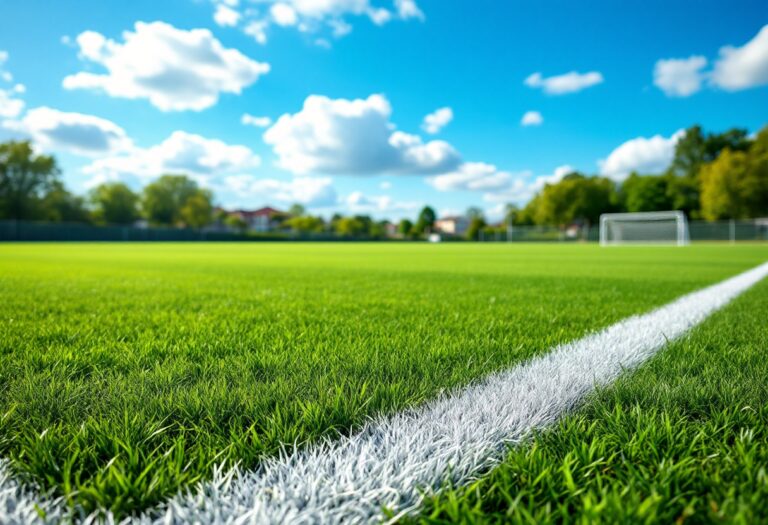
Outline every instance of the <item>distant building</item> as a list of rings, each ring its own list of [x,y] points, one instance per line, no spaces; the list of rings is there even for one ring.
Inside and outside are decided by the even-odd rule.
[[[463,236],[466,232],[469,226],[469,219],[461,216],[446,216],[435,221],[434,226],[435,231],[444,235]]]
[[[224,211],[229,216],[234,216],[243,220],[246,225],[247,230],[259,232],[267,232],[272,231],[278,228],[282,219],[286,217],[286,212],[268,206],[254,210],[246,210],[242,209],[238,210]]]

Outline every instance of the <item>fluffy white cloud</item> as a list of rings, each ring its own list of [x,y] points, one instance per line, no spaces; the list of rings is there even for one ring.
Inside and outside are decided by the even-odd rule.
[[[208,183],[213,177],[224,174],[236,174],[248,171],[260,165],[260,158],[248,147],[241,145],[231,145],[217,139],[211,139],[181,131],[175,131],[165,140],[159,144],[148,148],[135,147],[122,154],[109,156],[96,160],[82,170],[87,174],[110,178],[119,178],[125,176],[135,176],[146,179],[156,177],[164,173],[184,173],[196,177],[200,182]]]
[[[6,89],[0,88],[0,118],[14,118],[21,114],[25,105],[24,101],[16,96],[25,91],[25,87],[21,84],[17,84]],[[7,82],[12,82],[13,78],[12,74],[8,71],[4,69],[4,64],[8,61],[9,55],[7,51],[0,50],[0,80]]]
[[[648,138],[640,137],[626,141],[611,152],[606,159],[598,161],[601,175],[620,181],[627,177],[633,171],[641,173],[657,173],[667,168],[673,158],[675,147],[679,139],[684,136],[684,130],[679,130],[668,138],[658,135]]]
[[[241,197],[254,198],[260,198],[265,202],[275,201],[286,204],[297,203],[312,207],[322,207],[334,205],[338,199],[330,177],[298,177],[288,181],[258,178],[248,175],[233,175],[225,178],[224,187]]]
[[[219,26],[226,27],[233,27],[237,25],[241,18],[241,14],[236,10],[225,4],[217,4],[214,16],[214,20]]]
[[[390,197],[385,195],[375,196],[367,196],[359,191],[355,191],[347,196],[344,201],[350,211],[354,213],[385,213],[408,212],[416,211],[424,204],[416,201],[396,201]]]
[[[235,49],[227,49],[206,29],[181,30],[163,22],[144,23],[136,22],[134,31],[123,32],[124,43],[119,43],[93,31],[84,31],[76,38],[81,58],[99,64],[108,70],[106,74],[81,72],[65,77],[63,84],[66,89],[98,89],[114,97],[133,99],[145,98],[162,111],[201,110],[215,105],[221,93],[238,93],[269,71],[270,65],[252,60]]]
[[[298,22],[298,15],[295,9],[289,4],[280,2],[272,5],[270,9],[270,12],[275,23],[281,26],[295,26]]]
[[[428,178],[426,182],[440,191],[462,190],[467,191],[488,191],[501,190],[509,186],[513,178],[511,173],[504,171],[499,171],[496,166],[482,162],[467,162],[458,166],[456,170]]]
[[[425,15],[417,5],[415,0],[395,0],[395,6],[399,17],[404,20],[414,18],[424,21]]]
[[[12,74],[8,71],[4,69],[4,64],[8,61],[9,55],[8,51],[0,50],[0,80],[7,82],[12,82],[13,78]]]
[[[422,125],[422,129],[429,134],[436,134],[440,132],[440,130],[452,121],[454,116],[452,109],[449,107],[444,107],[438,109],[424,117]]]
[[[15,118],[23,111],[25,104],[23,100],[16,96],[24,92],[24,85],[18,84],[10,89],[0,89],[0,117],[5,118]]]
[[[521,119],[521,126],[538,126],[542,124],[544,120],[540,112],[536,111],[527,111]]]
[[[707,74],[703,70],[707,64],[707,59],[702,56],[692,56],[685,59],[664,59],[657,61],[654,70],[654,84],[663,91],[666,95],[676,97],[686,97],[699,91]]]
[[[469,191],[482,192],[484,201],[491,203],[512,203],[522,204],[528,201],[547,184],[553,184],[559,182],[566,175],[575,170],[569,165],[558,166],[551,174],[534,177],[531,171],[512,172],[500,171],[494,165],[481,162],[469,162],[461,165],[456,171],[428,178],[426,182],[439,191]]]
[[[395,130],[394,125],[390,122],[391,108],[387,99],[381,95],[372,95],[365,99],[331,99],[323,96],[311,95],[305,101],[303,107],[298,113],[282,115],[273,126],[264,133],[264,141],[271,146],[278,159],[278,166],[298,174],[318,173],[368,175],[389,173],[396,174],[421,174],[442,173],[453,169],[459,164],[459,154],[449,143],[437,140],[423,143],[420,137]]]
[[[572,71],[564,74],[545,78],[540,72],[533,73],[525,79],[525,84],[530,87],[543,89],[546,93],[554,95],[559,95],[577,92],[601,83],[605,80],[600,72],[594,71],[583,73]]]
[[[768,25],[765,25],[751,40],[741,47],[726,46],[720,49],[719,58],[715,63],[711,78],[714,85],[729,91],[741,90],[764,85],[768,85]]]
[[[254,116],[246,113],[241,116],[241,122],[243,125],[247,125],[261,128],[265,128],[271,125],[272,121],[271,118],[264,116],[260,117]]]
[[[353,17],[366,17],[376,25],[383,25],[395,18],[402,20],[415,19],[424,20],[425,16],[414,0],[393,0],[390,7],[374,6],[370,0],[259,0],[258,3],[267,4],[266,13],[262,13],[257,9],[245,9],[244,14],[243,31],[262,44],[267,43],[267,32],[270,26],[293,27],[304,33],[330,31],[334,37],[339,38],[351,32],[352,28],[347,19]],[[231,8],[238,4],[224,0],[213,0],[216,9],[214,19],[221,25],[237,25],[240,21],[240,14]],[[325,38],[316,39],[325,47],[328,42]]]
[[[5,126],[32,138],[36,145],[46,150],[62,150],[88,156],[111,154],[132,148],[132,143],[122,128],[110,121],[96,116],[72,112],[64,112],[47,107],[40,107],[29,110],[20,121],[5,122]]]

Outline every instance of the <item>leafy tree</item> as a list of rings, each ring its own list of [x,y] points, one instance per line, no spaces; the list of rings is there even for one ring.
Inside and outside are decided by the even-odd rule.
[[[93,215],[95,220],[100,223],[113,224],[130,224],[136,221],[139,217],[138,206],[139,196],[123,183],[117,182],[101,184],[90,192],[89,198],[93,206]]]
[[[187,210],[186,217],[182,217],[182,210],[190,198],[199,194],[200,190],[196,182],[184,175],[166,174],[144,188],[141,200],[141,207],[147,219],[153,224],[166,225],[175,225],[186,223],[186,219],[192,218],[196,223],[195,212],[205,211],[205,207],[200,199]],[[210,193],[206,193],[203,198],[211,199]]]
[[[322,218],[306,215],[304,216],[294,216],[284,222],[284,225],[294,231],[304,233],[316,233],[323,232],[325,228],[325,224]]]
[[[703,166],[701,173],[701,200],[703,217],[708,220],[750,218],[765,214],[768,209],[768,128],[763,128],[749,151],[733,151],[727,148],[721,152],[717,159]]]
[[[213,195],[209,190],[197,189],[195,193],[191,195],[187,198],[179,212],[181,222],[188,227],[195,228],[201,228],[211,223],[213,216],[213,203],[212,205]]]
[[[700,186],[699,173],[703,165],[717,159],[721,152],[727,148],[733,151],[746,151],[750,144],[746,130],[735,128],[719,134],[705,134],[700,126],[693,126],[685,131],[685,135],[679,139],[676,145],[674,157],[668,171],[669,179],[667,189],[667,193],[671,203],[671,208],[684,211],[690,216],[696,217],[701,206],[700,199]]]
[[[486,227],[486,223],[485,220],[482,215],[471,218],[465,236],[470,240],[478,240],[480,231]]]
[[[366,233],[367,231],[366,224],[357,217],[341,217],[334,223],[334,228],[337,233],[343,236],[358,236]]]
[[[434,225],[436,218],[436,214],[433,208],[426,206],[420,211],[415,227],[414,227],[415,233],[420,234],[425,233],[431,231]]]
[[[412,234],[414,226],[411,220],[403,218],[398,225],[398,233],[405,237],[406,237]]]
[[[466,214],[467,218],[471,221],[472,219],[479,218],[483,218],[484,216],[483,210],[479,207],[471,206],[466,210]]]
[[[623,183],[621,187],[621,195],[624,207],[627,211],[632,212],[662,211],[672,209],[673,205],[668,191],[669,177],[663,176],[641,176],[636,173],[632,173]]]
[[[504,225],[509,225],[516,224],[516,221],[521,213],[521,211],[518,206],[512,203],[509,203],[505,205]]]
[[[302,205],[298,203],[294,203],[289,209],[288,214],[293,217],[301,217],[306,215],[306,208]]]
[[[90,215],[87,209],[83,198],[69,192],[60,181],[57,180],[52,183],[50,188],[40,201],[40,208],[41,218],[48,221],[57,222],[90,222]]]
[[[580,173],[575,172],[565,176],[559,183],[546,185],[538,197],[534,215],[534,219],[537,224],[548,224],[564,226],[576,221],[583,221],[589,224],[595,224],[599,219],[600,214],[612,210],[615,190],[613,182],[608,179],[600,177],[587,177]]]
[[[52,156],[36,155],[29,141],[0,143],[0,219],[34,219],[40,216],[40,201],[45,193],[53,188],[53,184],[57,181],[59,170],[55,160]]]

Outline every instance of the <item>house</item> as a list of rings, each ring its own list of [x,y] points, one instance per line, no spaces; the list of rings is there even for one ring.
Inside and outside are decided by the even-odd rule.
[[[268,206],[254,210],[234,210],[226,212],[228,216],[232,216],[240,218],[246,225],[246,229],[251,231],[262,232],[272,231],[278,228],[282,218],[286,217],[286,213],[280,210]]]
[[[466,232],[469,226],[469,219],[461,216],[446,216],[435,221],[434,225],[434,229],[437,233],[454,236],[463,236]]]

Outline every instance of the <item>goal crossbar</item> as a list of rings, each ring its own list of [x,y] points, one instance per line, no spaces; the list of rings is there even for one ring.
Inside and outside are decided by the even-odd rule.
[[[600,242],[601,246],[627,244],[671,244],[682,246],[689,244],[690,240],[687,220],[685,214],[681,211],[612,213],[602,214],[600,218]]]

